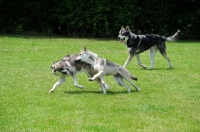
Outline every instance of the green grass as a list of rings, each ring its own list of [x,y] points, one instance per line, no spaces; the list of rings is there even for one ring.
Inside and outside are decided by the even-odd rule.
[[[167,47],[168,55],[173,65],[174,69],[169,69],[167,62],[158,52],[155,57],[155,65],[153,70],[144,70],[137,65],[135,57],[127,67],[134,75],[138,77],[138,81],[134,83],[141,88],[141,92],[136,92],[132,86],[132,93],[127,93],[127,89],[116,84],[112,76],[105,76],[106,82],[111,86],[111,90],[104,96],[99,90],[99,86],[94,82],[89,82],[85,73],[80,73],[77,75],[79,84],[84,85],[86,89],[82,90],[74,87],[73,82],[71,77],[67,78],[67,82],[60,86],[51,94],[48,93],[52,86],[59,78],[53,75],[48,65],[68,54],[78,54],[80,50],[85,46],[90,50],[97,53],[100,56],[119,64],[123,65],[128,55],[127,51],[124,45],[119,43],[118,39],[96,39],[36,37],[12,36],[0,36],[0,55],[1,59],[0,76],[0,131],[5,132],[21,132],[25,131],[38,132],[42,131],[49,132],[60,132],[65,131],[76,132],[80,131],[85,132],[159,132],[200,132],[200,42],[193,42],[179,41],[172,43],[167,43]],[[149,52],[147,51],[141,54],[141,60],[146,66],[150,66]]]

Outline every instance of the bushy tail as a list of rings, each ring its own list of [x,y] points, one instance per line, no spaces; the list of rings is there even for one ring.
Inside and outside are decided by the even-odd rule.
[[[137,81],[138,80],[137,77],[133,76],[130,72],[129,75],[130,73],[130,77],[132,80],[136,80]]]
[[[180,31],[179,29],[175,34],[166,38],[166,41],[172,42],[177,40],[179,37],[181,32]]]
[[[136,77],[130,73],[127,69],[121,66],[120,65],[120,69],[119,67],[120,71],[118,73],[125,78],[127,77],[123,75],[125,74],[131,78],[132,80],[136,80],[137,81],[138,80],[137,77]]]

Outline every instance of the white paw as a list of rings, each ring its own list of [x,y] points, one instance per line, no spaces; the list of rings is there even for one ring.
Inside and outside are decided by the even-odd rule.
[[[53,92],[53,90],[50,90],[49,93]]]
[[[109,89],[110,91],[110,86],[107,84],[105,84],[106,89]]]
[[[74,85],[77,87],[83,89],[85,87],[81,85],[76,84],[78,85]]]
[[[93,81],[93,79],[92,78],[88,78],[89,81]]]

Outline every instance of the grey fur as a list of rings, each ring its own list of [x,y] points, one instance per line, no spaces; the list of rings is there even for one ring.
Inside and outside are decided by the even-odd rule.
[[[78,84],[76,77],[76,73],[79,72],[84,72],[90,77],[91,77],[96,74],[93,67],[92,68],[89,64],[82,62],[75,62],[75,57],[76,59],[77,55],[67,55],[60,60],[53,63],[50,67],[52,69],[52,73],[57,76],[59,77],[59,81],[58,81],[54,84],[52,88],[49,92],[53,92],[56,88],[56,87],[60,85],[66,81],[66,77],[71,76],[73,77],[74,85],[79,88],[84,88],[83,86]],[[109,86],[107,84],[103,84],[101,83],[100,78],[95,79],[95,81],[101,86],[99,87],[104,87],[104,85],[105,85],[106,88],[109,89]]]
[[[118,84],[127,88],[128,92],[132,92],[131,91],[130,87],[123,82],[123,79],[126,79],[137,91],[141,90],[130,80],[137,80],[137,78],[128,71],[128,70],[121,66],[117,64],[110,61],[106,60],[103,58],[98,57],[98,55],[92,52],[87,50],[85,46],[84,49],[85,50],[82,50],[76,59],[76,61],[80,61],[85,62],[89,64],[93,67],[94,67],[95,72],[97,72],[93,77],[88,79],[90,81],[92,81],[98,78],[100,78],[102,83],[104,83],[104,80],[101,79],[104,78],[104,75],[113,75],[113,76]],[[105,87],[102,87],[102,90],[104,94],[106,94],[106,90]]]

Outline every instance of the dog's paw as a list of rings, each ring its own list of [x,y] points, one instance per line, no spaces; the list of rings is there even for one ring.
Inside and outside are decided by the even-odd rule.
[[[93,79],[92,78],[88,78],[89,81],[93,81]]]
[[[84,86],[77,84],[75,86],[82,89],[84,88]]]
[[[52,93],[53,91],[54,90],[50,90],[49,93]]]
[[[142,64],[141,66],[143,69],[147,69],[147,67],[146,66]]]
[[[105,88],[109,90],[110,90],[110,86],[109,85],[105,83]]]
[[[136,88],[136,91],[139,92],[140,90],[140,88]]]

